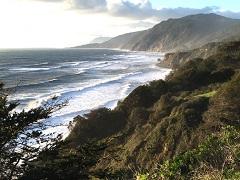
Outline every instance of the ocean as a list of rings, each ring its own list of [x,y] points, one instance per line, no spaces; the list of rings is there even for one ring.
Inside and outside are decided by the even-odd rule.
[[[55,96],[62,100],[68,100],[69,102],[67,106],[52,114],[51,118],[44,120],[45,122],[55,126],[51,128],[47,129],[45,133],[54,132],[67,134],[68,130],[67,125],[75,116],[84,114],[93,109],[101,107],[114,108],[119,100],[124,99],[133,89],[150,81],[164,78],[171,71],[157,66],[157,59],[164,55],[159,53],[136,52],[102,49],[26,49],[24,50],[0,50],[0,81],[5,82],[5,87],[13,90],[8,99],[12,101],[18,100],[20,104],[16,111],[24,109],[28,110],[41,105],[47,102]]]

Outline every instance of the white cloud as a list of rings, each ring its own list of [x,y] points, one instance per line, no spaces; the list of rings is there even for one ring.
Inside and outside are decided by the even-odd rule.
[[[114,16],[125,17],[140,19],[144,19],[148,18],[152,16],[152,11],[153,9],[151,3],[148,1],[144,1],[137,3],[133,3],[129,1],[120,0],[115,2],[109,1],[108,8],[108,13]]]
[[[168,19],[169,18],[176,18],[181,17],[192,14],[207,13],[215,13],[226,16],[234,18],[240,18],[240,12],[225,11],[221,11],[216,7],[207,7],[199,9],[193,8],[186,8],[182,7],[176,8],[169,8],[157,9],[153,8],[151,2],[148,0],[39,0],[37,1],[52,2],[59,2],[63,1],[68,3],[73,9],[89,13],[105,13],[112,16],[129,18],[142,20],[152,18],[159,21]]]
[[[105,11],[107,6],[107,1],[105,0],[68,0],[72,7],[73,7],[77,9],[83,10],[96,11]]]
[[[96,14],[92,13],[82,13],[82,11],[76,11],[68,8],[65,3],[46,3],[42,1],[18,0],[0,0],[0,20],[1,24],[0,33],[0,48],[21,48],[44,47],[69,47],[87,43],[91,40],[99,36],[108,36],[112,37],[121,34],[132,31],[142,30],[144,27],[137,27],[133,28],[128,25],[137,22],[131,19],[110,16],[106,13],[100,13]]]
[[[220,15],[224,15],[228,17],[236,18],[240,18],[240,12],[224,11],[220,11],[218,7],[214,6],[197,9],[198,8],[186,8],[182,7],[174,8],[167,8],[157,9],[153,8],[151,2],[148,0],[137,0],[133,1],[125,0],[108,0],[107,7],[108,7],[106,13],[107,13],[113,16],[130,18],[142,20],[151,18],[156,20],[159,21],[165,20],[171,18],[177,18],[182,17],[187,15],[205,13],[205,14],[210,13],[215,13]]]
[[[1,24],[0,33],[0,47],[53,47],[68,47],[86,43],[98,36],[108,36],[112,37],[124,33],[146,29],[163,20],[170,18],[175,18],[191,14],[218,12],[220,14],[236,18],[240,17],[239,12],[221,11],[215,7],[209,7],[201,9],[181,8],[169,9],[171,8],[159,9],[154,9],[148,0],[95,0],[10,0],[0,0],[0,20]]]

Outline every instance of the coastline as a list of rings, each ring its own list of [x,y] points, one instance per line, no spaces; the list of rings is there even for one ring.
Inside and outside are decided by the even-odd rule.
[[[113,110],[116,108],[117,108],[118,103],[121,102],[126,99],[129,95],[131,93],[135,90],[141,86],[149,85],[152,82],[156,80],[163,80],[169,75],[172,70],[172,69],[165,67],[161,66],[156,62],[157,63],[153,64],[155,66],[162,69],[159,69],[159,71],[163,70],[166,72],[162,73],[162,77],[154,80],[150,80],[133,88],[130,89],[132,90],[128,92],[125,96],[120,99],[109,101],[103,104],[99,105],[100,106],[87,110],[83,111],[79,111],[81,112],[74,114],[76,115],[69,118],[63,119],[65,118],[60,118],[67,122],[73,122],[75,118],[79,116],[83,116],[89,113],[94,110],[96,110],[102,108],[106,108],[112,110]],[[72,132],[70,130],[69,132],[68,126],[64,123],[65,125],[61,127],[56,127],[61,129],[57,130],[54,128],[53,128],[55,132],[63,132],[63,139],[65,139],[70,135],[68,134]],[[46,133],[48,133],[52,132],[51,128],[47,130]],[[56,118],[57,122],[59,122],[59,118],[57,116]],[[55,120],[51,120],[52,118],[46,121],[53,121]],[[66,121],[66,119],[70,119],[68,120]],[[53,119],[55,119],[54,117]]]
[[[56,94],[61,100],[68,99],[70,100],[70,104],[64,109],[62,109],[57,112],[53,114],[51,118],[45,120],[46,124],[55,125],[58,127],[54,128],[50,128],[44,131],[46,134],[50,133],[55,132],[59,133],[64,132],[64,138],[69,134],[67,127],[69,122],[73,121],[74,117],[80,115],[84,115],[92,110],[100,108],[105,107],[112,109],[116,107],[118,102],[123,100],[133,91],[140,86],[149,84],[151,81],[155,80],[164,79],[168,75],[171,70],[157,66],[157,59],[164,54],[157,52],[137,52],[121,50],[120,52],[125,52],[128,54],[121,55],[121,61],[117,60],[110,64],[106,61],[101,62],[101,65],[96,65],[97,70],[113,68],[113,72],[114,71],[125,66],[126,65],[131,67],[134,71],[131,70],[129,73],[123,73],[116,76],[110,76],[103,79],[99,79],[99,81],[95,81],[86,86],[82,86],[74,83],[73,89],[67,89],[67,87],[63,87],[66,89],[62,94],[59,90],[57,94]],[[53,95],[50,91],[47,96],[43,96],[37,95],[27,105],[29,109],[42,103],[42,101],[48,101],[55,94],[53,90]],[[58,81],[58,78],[54,78],[54,80],[42,81],[47,84],[53,84]],[[76,66],[83,64],[75,62],[73,63],[62,64],[65,66],[68,65],[72,67]],[[45,61],[44,63],[40,62],[39,64],[40,66],[45,68],[49,66]],[[24,67],[17,68],[22,71],[28,70],[28,68]],[[38,69],[34,67],[34,69],[30,69],[33,74]],[[17,98],[21,97],[21,91],[20,94],[15,94],[16,99]],[[33,87],[37,86],[38,84],[34,82]],[[99,93],[100,91],[103,92],[111,92],[109,93]],[[119,52],[119,50],[115,49],[113,50]],[[89,95],[94,96],[89,98]],[[57,52],[61,52],[58,49]],[[60,67],[58,64],[56,67]],[[102,100],[98,100],[99,97]],[[102,54],[105,56],[105,53]],[[49,70],[52,68],[48,68]],[[85,106],[89,108],[85,108]]]
[[[97,163],[90,167],[90,173],[105,172],[109,172],[102,177],[123,177],[123,175],[130,178],[136,175],[130,170],[139,168],[146,169],[148,173],[136,171],[145,177],[149,177],[149,174],[158,175],[159,172],[173,172],[172,167],[176,167],[180,160],[183,160],[176,172],[169,174],[172,178],[185,167],[185,163],[194,163],[198,169],[198,165],[190,159],[195,157],[195,150],[200,144],[200,150],[208,137],[217,131],[220,124],[225,123],[219,120],[220,116],[217,112],[221,113],[222,110],[226,110],[231,123],[234,118],[229,110],[224,107],[218,107],[225,104],[226,100],[222,98],[222,93],[226,94],[230,94],[234,93],[238,95],[239,83],[239,56],[230,56],[234,59],[229,62],[227,56],[220,56],[216,52],[215,56],[207,59],[196,59],[183,65],[178,68],[165,80],[160,80],[135,88],[114,110],[98,109],[93,111],[85,117],[76,117],[76,125],[67,139],[70,145],[77,147],[82,144],[87,143],[89,139],[97,143],[104,143],[106,147],[97,158]],[[210,148],[205,151],[214,150],[212,142],[209,143]],[[160,162],[164,170],[159,167],[156,171],[156,165]],[[234,104],[235,96],[230,96],[232,99]],[[205,153],[207,160],[209,157],[209,153]],[[229,107],[234,106],[230,102]]]

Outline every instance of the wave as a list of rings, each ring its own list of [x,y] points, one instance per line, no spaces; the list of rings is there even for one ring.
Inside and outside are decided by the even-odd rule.
[[[85,63],[87,63],[90,61],[83,61],[79,62],[70,62],[60,63],[54,66],[40,67],[33,67],[36,66],[47,65],[50,63],[48,62],[39,63],[28,65],[23,65],[23,67],[10,68],[7,70],[12,71],[24,72],[39,71],[47,71],[55,69],[66,68],[77,66]]]
[[[23,72],[38,71],[46,71],[51,69],[52,68],[43,67],[41,68],[12,68],[8,70],[13,71],[19,71]]]
[[[78,115],[83,115],[89,112],[90,112],[90,110],[102,107],[105,107],[113,109],[117,106],[118,101],[126,97],[137,85],[132,84],[131,82],[123,84],[115,82],[116,83],[112,83],[108,84],[107,82],[92,87],[86,88],[79,92],[80,93],[70,92],[72,99],[68,102],[71,104],[65,108],[53,114],[53,117],[47,120],[46,122],[49,123],[53,125],[67,125],[72,119]],[[59,129],[55,129],[55,131],[62,132],[67,132],[67,130],[62,131]],[[63,94],[60,96],[62,97],[65,95]],[[66,98],[67,94],[65,94]]]
[[[39,66],[44,65],[48,65],[50,63],[48,62],[44,62],[40,63],[37,63],[28,65],[24,65],[24,67],[38,66],[41,65]]]
[[[106,51],[102,55],[95,54],[79,56],[79,61],[76,61],[75,54],[72,60],[69,56],[70,61],[60,62],[61,58],[59,60],[46,62],[37,63],[27,66],[17,67],[21,70],[10,74],[11,78],[19,72],[24,75],[24,69],[26,75],[28,84],[19,87],[21,91],[14,97],[20,99],[21,99],[25,106],[23,107],[27,110],[42,105],[47,102],[51,102],[52,97],[57,96],[59,97],[60,101],[69,100],[69,105],[52,114],[51,118],[44,120],[44,122],[54,125],[62,124],[67,125],[75,116],[85,114],[92,109],[102,107],[115,108],[119,100],[123,99],[136,87],[156,79],[164,78],[168,71],[160,68],[154,65],[157,61],[156,55],[128,52],[120,54],[106,54]],[[66,133],[68,130],[63,127],[51,129],[52,132],[60,131]],[[31,75],[37,75],[39,72],[39,80],[32,78]],[[15,67],[10,70],[15,70],[18,68]],[[32,73],[27,73],[30,71],[37,71]]]
[[[81,82],[77,88],[77,83],[73,85],[76,88],[63,87],[59,88],[62,89],[57,91],[55,90],[47,93],[47,94],[40,97],[36,97],[37,100],[38,98],[37,104],[35,100],[34,100],[28,104],[27,108],[30,109],[36,107],[45,103],[51,100],[53,96],[57,96],[63,100],[68,100],[73,99],[81,95],[94,89],[97,89],[103,87],[110,86],[114,84],[119,84],[120,88],[121,87],[118,93],[119,94],[114,97],[124,97],[128,95],[135,87],[144,83],[157,79],[163,78],[170,72],[167,70],[161,70],[163,71],[153,72],[149,72],[145,73],[141,72],[134,72],[123,74],[121,74],[115,77],[103,79],[94,79],[87,84],[83,85]],[[118,98],[114,100],[116,105],[116,101],[119,100]],[[58,79],[53,79],[49,81],[55,81]]]
[[[84,83],[79,83],[79,85],[76,83],[72,86],[76,88],[62,87],[58,88],[58,90],[53,90],[41,96],[36,97],[34,98],[39,100],[34,100],[30,101],[27,106],[26,109],[30,109],[42,105],[47,102],[51,101],[52,97],[56,96],[60,98],[62,100],[68,100],[73,99],[82,94],[92,90],[93,89],[95,89],[106,86],[110,86],[115,83],[119,83],[120,86],[120,80],[124,80],[124,78],[130,77],[139,74],[141,74],[141,72],[134,72],[136,73],[131,73],[121,74],[115,77],[103,79],[94,79],[87,83],[83,84]],[[121,87],[121,92],[119,93],[122,97],[127,95],[127,90],[129,89],[130,83],[126,85]],[[18,98],[22,99],[22,98],[18,96]],[[54,80],[55,79],[51,80],[54,81]]]
[[[20,60],[18,59],[23,60],[29,60],[31,58],[27,57],[14,57],[11,59]]]
[[[70,96],[80,92],[83,93],[85,91],[87,91],[91,89],[92,88],[94,88],[108,84],[111,84],[119,81],[126,77],[131,76],[142,73],[140,72],[134,72],[136,73],[131,72],[133,73],[121,74],[115,77],[103,79],[104,80],[96,80],[96,79],[91,82],[87,85],[83,87],[81,87],[76,90],[72,91],[68,91],[62,94],[61,93],[61,97],[64,97],[69,98],[73,96]]]
[[[67,67],[76,66],[90,62],[88,61],[71,61],[73,62],[69,62],[59,63],[60,67]]]
[[[25,88],[31,89],[39,87],[44,87],[49,85],[49,83],[53,83],[59,81],[58,78],[53,78],[53,79],[38,81],[39,82],[34,82],[26,84],[22,84],[24,85],[19,84],[17,87],[12,87],[18,91],[23,90],[27,89]]]

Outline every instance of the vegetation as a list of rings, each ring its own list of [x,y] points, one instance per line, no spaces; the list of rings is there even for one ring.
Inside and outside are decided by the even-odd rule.
[[[36,159],[29,159],[20,179],[131,179],[135,178],[144,180],[149,179],[240,179],[239,151],[240,135],[239,131],[240,125],[240,96],[239,92],[240,86],[240,53],[228,53],[228,51],[220,52],[216,51],[215,54],[205,59],[198,58],[186,62],[168,76],[165,81],[159,80],[137,88],[113,110],[103,108],[94,110],[83,117],[79,116],[74,119],[75,125],[69,136],[65,141],[56,143],[51,147],[42,151]],[[232,43],[236,45],[235,50],[240,52],[239,43]],[[34,120],[39,118],[34,115]]]
[[[94,165],[97,161],[97,155],[106,147],[103,143],[101,144],[95,141],[93,141],[84,144],[78,147],[74,148],[67,146],[66,142],[62,143],[58,143],[57,145],[42,152],[40,154],[37,160],[29,163],[29,165],[25,171],[24,175],[19,179],[29,179],[33,180],[44,179],[88,179],[92,173],[87,169]]]
[[[14,109],[18,106],[18,102],[8,102],[7,97],[9,96],[4,88],[2,83],[0,86],[0,162],[1,166],[0,171],[0,179],[14,179],[22,175],[25,171],[28,166],[28,162],[36,158],[40,150],[40,144],[47,142],[56,141],[61,137],[53,138],[47,135],[43,135],[42,131],[47,127],[42,123],[38,121],[49,117],[51,113],[57,110],[66,104],[64,103],[53,102],[52,104],[45,104],[44,106],[27,111],[15,112]],[[46,146],[47,149],[53,142]],[[34,146],[31,145],[34,144]]]
[[[208,137],[207,140],[202,143],[196,148],[188,151],[182,154],[175,157],[171,160],[164,161],[152,174],[147,174],[147,179],[210,179],[240,179],[240,157],[239,150],[240,142],[239,144],[240,136],[239,129],[233,126],[225,126],[218,134],[214,134]]]
[[[187,62],[193,59],[199,58],[203,58],[205,59],[216,55],[217,53],[222,55],[235,56],[239,55],[239,47],[240,41],[231,41],[231,37],[230,39],[226,39],[226,41],[224,42],[215,42],[209,43],[199,48],[197,48],[193,50],[182,52],[168,53],[165,55],[163,60],[159,60],[159,65],[165,67],[167,67],[175,69]]]

